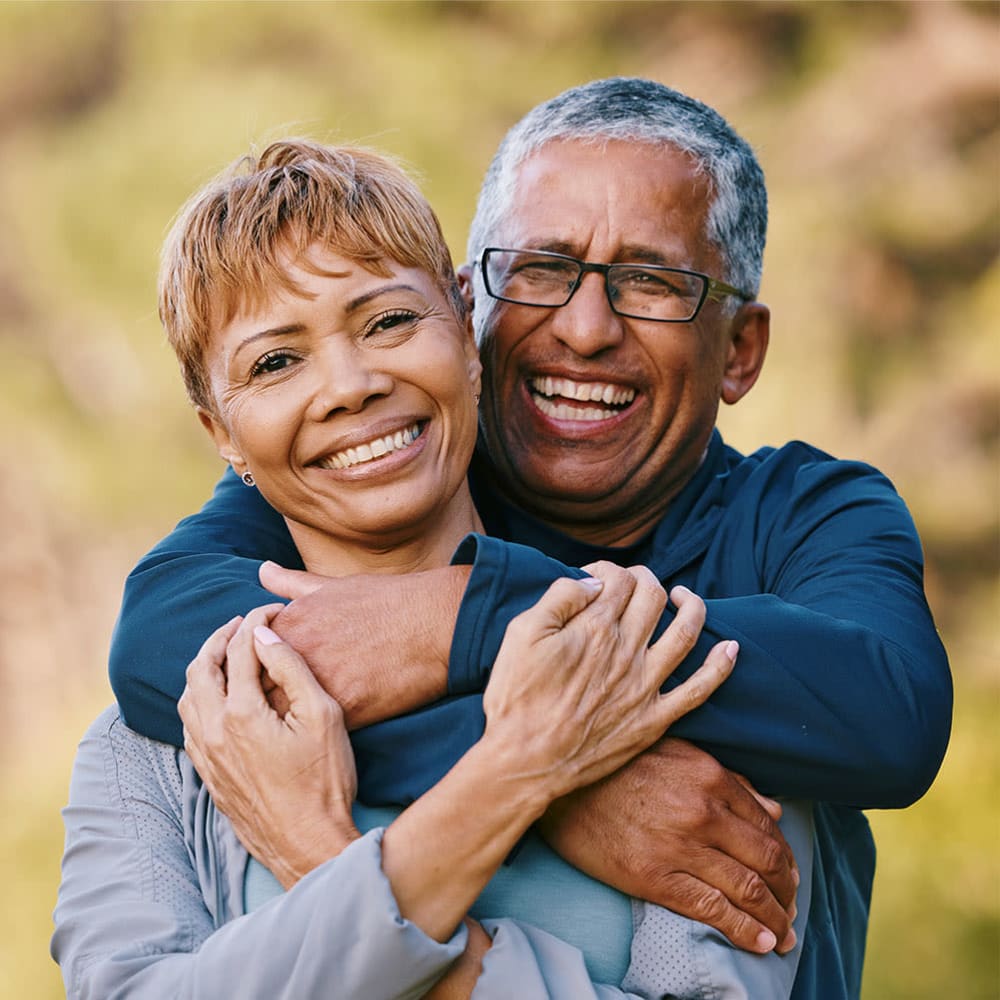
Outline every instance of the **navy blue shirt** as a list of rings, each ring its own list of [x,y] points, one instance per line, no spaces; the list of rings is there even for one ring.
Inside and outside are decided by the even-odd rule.
[[[859,996],[875,850],[863,809],[906,806],[923,795],[941,764],[950,729],[952,692],[948,664],[923,594],[921,547],[909,513],[887,479],[869,465],[840,461],[799,442],[742,456],[715,434],[701,468],[646,539],[625,549],[590,546],[556,531],[506,503],[492,486],[488,467],[478,458],[471,474],[475,501],[490,537],[469,536],[455,557],[474,566],[453,639],[448,698],[413,714],[353,733],[363,801],[406,804],[436,782],[483,731],[481,693],[508,621],[538,598],[552,580],[598,558],[649,566],[667,587],[682,583],[706,600],[708,614],[702,639],[669,683],[687,677],[718,639],[738,639],[741,649],[733,674],[705,705],[675,723],[670,733],[693,740],[768,794],[816,800],[816,843],[812,901],[794,999],[837,1000]],[[175,710],[186,668],[203,639],[224,620],[274,599],[257,582],[258,563],[265,558],[290,566],[301,565],[283,524],[258,495],[227,472],[209,503],[150,552],[129,576],[111,653],[111,682],[129,725],[152,737],[181,745],[181,727]]]

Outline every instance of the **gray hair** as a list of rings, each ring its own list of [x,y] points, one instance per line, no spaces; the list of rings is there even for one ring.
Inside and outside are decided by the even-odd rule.
[[[553,140],[601,142],[624,140],[657,146],[668,145],[691,155],[710,181],[712,195],[705,236],[723,257],[723,280],[755,295],[759,289],[767,222],[767,196],[763,173],[752,149],[715,110],[698,101],[658,83],[646,79],[618,77],[591,82],[568,90],[535,108],[513,126],[502,141],[486,173],[470,230],[467,251],[470,265],[478,260],[484,248],[499,238],[503,221],[512,208],[519,168],[528,157]],[[485,305],[485,290],[476,274],[476,301]],[[477,309],[477,333],[491,310]]]

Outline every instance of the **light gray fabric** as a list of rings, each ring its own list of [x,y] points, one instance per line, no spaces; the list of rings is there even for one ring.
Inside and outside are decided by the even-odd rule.
[[[293,890],[250,915],[235,919],[231,903],[242,899],[242,869],[237,879],[225,863],[234,856],[228,836],[217,837],[220,816],[206,803],[193,802],[194,783],[184,781],[180,752],[127,730],[112,707],[90,727],[79,748],[64,816],[67,836],[51,952],[62,969],[69,1000],[120,1000],[124,998],[187,1000],[308,1000],[331,997],[395,1000],[422,996],[464,949],[467,933],[463,926],[447,944],[435,942],[401,916],[381,867],[381,830],[372,831],[297,884]],[[185,835],[184,820],[197,816],[196,829]]]
[[[244,915],[244,881],[248,856],[225,817],[218,811],[184,753],[128,730],[113,706],[91,726],[79,747],[65,816],[66,844],[51,950],[62,969],[69,1000],[170,997],[254,1000],[309,1000],[327,997],[373,1000],[422,996],[466,945],[464,927],[444,946],[402,918],[381,867],[381,828],[375,828],[284,894]],[[788,804],[782,824],[803,873],[797,922],[800,944],[790,956],[754,956],[738,951],[710,928],[651,905],[635,902],[631,965],[621,987],[592,983],[581,951],[543,931],[512,919],[483,920],[493,939],[473,1000],[588,1000],[688,998],[692,1000],[780,999],[790,995],[808,912],[812,843],[811,810]]]

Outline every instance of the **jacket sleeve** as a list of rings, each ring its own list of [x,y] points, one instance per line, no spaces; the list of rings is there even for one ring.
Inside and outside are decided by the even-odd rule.
[[[185,670],[207,636],[224,622],[255,607],[282,599],[261,588],[256,575],[261,561],[269,559],[295,569],[302,564],[281,517],[265,502],[256,489],[245,487],[230,469],[219,482],[213,495],[200,512],[184,520],[140,561],[126,580],[122,604],[112,640],[109,665],[111,684],[127,724],[147,736],[182,746],[182,729],[175,705],[185,685]]]
[[[127,731],[112,708],[91,727],[78,750],[65,817],[66,843],[51,952],[61,967],[69,1000],[122,1000],[155,997],[189,998],[232,996],[270,1000],[337,995],[373,998],[421,997],[464,949],[467,933],[463,925],[448,943],[437,943],[401,916],[381,867],[381,829],[373,830],[261,909],[216,928],[188,852],[181,816],[176,763],[171,778],[170,749]]]
[[[713,596],[712,579],[680,571],[664,584],[683,583],[707,598],[708,617],[701,640],[667,684],[676,684],[701,663],[713,643],[736,638],[742,646],[734,672],[708,703],[675,723],[671,734],[693,740],[769,794],[825,801],[866,809],[908,806],[925,792],[939,768],[950,732],[952,693],[949,666],[923,593],[921,547],[907,509],[886,479],[873,469],[853,463],[828,461],[806,464],[784,485],[781,502],[749,508],[720,557],[747,564],[742,583],[724,596]],[[456,560],[474,565],[452,645],[451,691],[482,689],[510,618],[534,602],[556,576],[579,573],[527,548],[472,535],[456,553]],[[668,608],[660,628],[673,618]]]

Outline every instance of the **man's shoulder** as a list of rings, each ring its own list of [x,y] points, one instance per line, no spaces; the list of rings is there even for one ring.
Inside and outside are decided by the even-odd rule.
[[[898,495],[889,479],[872,465],[858,460],[838,458],[815,446],[800,440],[792,440],[781,446],[766,446],[744,456],[727,446],[722,506],[731,513],[752,510],[756,521],[789,512],[789,507],[821,512],[846,505],[865,504],[870,501],[899,503]]]
[[[836,457],[821,449],[802,440],[792,440],[780,446],[764,446],[751,453],[744,455],[727,446],[726,455],[729,477],[737,486],[752,482],[756,485],[770,484],[775,487],[779,485],[828,479],[848,480],[875,479],[888,484],[887,478],[877,469],[864,461]]]

